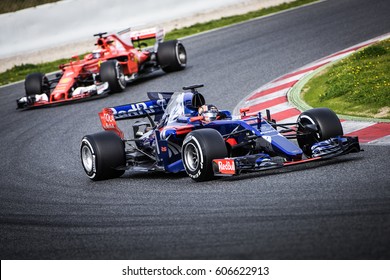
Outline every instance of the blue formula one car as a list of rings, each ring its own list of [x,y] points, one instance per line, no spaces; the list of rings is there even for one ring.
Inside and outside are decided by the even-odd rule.
[[[88,177],[93,180],[100,180],[118,177],[124,174],[125,170],[142,171],[185,172],[195,181],[209,180],[216,176],[230,176],[244,173],[284,167],[289,165],[324,159],[361,151],[357,137],[343,137],[343,130],[337,115],[328,108],[316,108],[300,113],[296,123],[278,124],[272,120],[268,110],[265,118],[260,115],[254,116],[246,116],[247,109],[241,109],[241,116],[234,119],[229,111],[220,111],[213,105],[207,105],[204,96],[196,90],[204,85],[194,85],[183,88],[184,92],[149,92],[147,97],[151,100],[103,109],[99,114],[103,127],[105,131],[83,137],[81,144],[81,162]],[[129,130],[132,137],[126,138],[123,131],[118,127],[117,120],[135,119]]]

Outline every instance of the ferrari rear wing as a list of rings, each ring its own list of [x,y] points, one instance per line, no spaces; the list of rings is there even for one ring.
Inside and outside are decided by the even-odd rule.
[[[155,39],[160,42],[164,40],[163,39],[165,35],[164,29],[158,27],[154,27],[152,28],[148,28],[137,30],[133,30],[130,28],[120,31],[117,33],[122,37],[129,37],[132,42],[135,41],[139,41],[151,39]]]

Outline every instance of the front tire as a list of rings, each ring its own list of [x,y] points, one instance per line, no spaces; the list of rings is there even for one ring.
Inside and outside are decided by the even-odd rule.
[[[110,91],[114,93],[121,92],[125,89],[126,85],[125,76],[123,72],[122,66],[120,64],[117,60],[110,60],[103,62],[100,67],[100,77],[103,83],[104,82],[108,82],[110,90]]]
[[[182,70],[186,67],[187,60],[187,56],[186,51],[184,46],[181,42],[176,40],[171,41],[163,42],[158,45],[157,55],[158,61],[160,66],[164,72],[170,72]]]
[[[300,147],[307,156],[312,156],[311,148],[314,143],[329,139],[334,137],[343,135],[343,129],[340,121],[338,117],[331,109],[327,108],[315,108],[306,111],[300,114],[297,121],[298,125],[298,129],[297,140]],[[317,130],[316,132],[312,132],[304,127],[308,125],[314,125]]]
[[[186,137],[183,143],[182,150],[182,158],[185,169],[190,178],[198,182],[210,180],[214,177],[213,167],[212,164],[213,160],[228,157],[227,149],[224,140],[219,132],[213,129],[207,128],[190,132]]]
[[[28,75],[27,74],[25,81],[25,88],[26,96],[28,97],[37,95],[46,94],[50,99],[50,87],[48,79],[45,74],[39,73],[33,73]]]
[[[119,136],[112,132],[104,131],[98,133],[85,136],[82,140],[80,151],[81,157],[81,162],[85,172],[90,179],[95,181],[119,177],[124,174],[125,170],[117,170],[116,168],[125,166],[125,150],[124,143]]]

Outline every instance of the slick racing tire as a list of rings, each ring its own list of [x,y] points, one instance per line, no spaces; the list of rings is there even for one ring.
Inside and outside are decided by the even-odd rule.
[[[109,60],[107,61],[102,63],[100,67],[100,77],[103,83],[104,82],[108,82],[109,88],[112,93],[122,92],[125,89],[126,85],[125,76],[123,72],[122,66],[120,64],[117,60]]]
[[[182,70],[186,67],[187,60],[187,56],[186,51],[184,46],[181,42],[176,40],[171,41],[163,42],[158,45],[157,58],[160,66],[164,72],[170,72]]]
[[[89,178],[95,181],[120,177],[120,176],[124,174],[125,170],[117,170],[116,168],[125,166],[125,150],[124,143],[119,136],[112,132],[105,131],[85,136],[82,140],[80,152],[81,154],[81,162],[85,172]]]
[[[225,158],[228,155],[226,146],[224,140],[219,132],[213,129],[206,128],[198,130],[189,133],[184,140],[182,148],[182,158],[185,169],[190,178],[198,182],[210,180],[214,177],[213,167],[212,165],[213,159]]]
[[[315,143],[321,141],[326,140],[330,138],[343,135],[343,129],[340,121],[338,117],[331,109],[327,108],[315,108],[306,111],[300,114],[297,121],[298,125],[297,141],[300,147],[307,156],[310,157],[312,156],[311,146]],[[308,125],[314,125],[317,130],[316,132],[304,127]]]
[[[40,73],[33,73],[28,75],[27,74],[25,81],[25,89],[26,95],[27,97],[32,96],[39,95],[45,93],[49,98],[50,96],[50,87],[48,79],[44,74]]]

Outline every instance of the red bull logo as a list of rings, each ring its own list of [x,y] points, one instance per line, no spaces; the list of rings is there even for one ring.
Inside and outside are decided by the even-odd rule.
[[[235,164],[233,159],[218,159],[213,161],[215,165],[216,164],[217,165],[219,173],[224,174],[234,175],[236,173]]]

